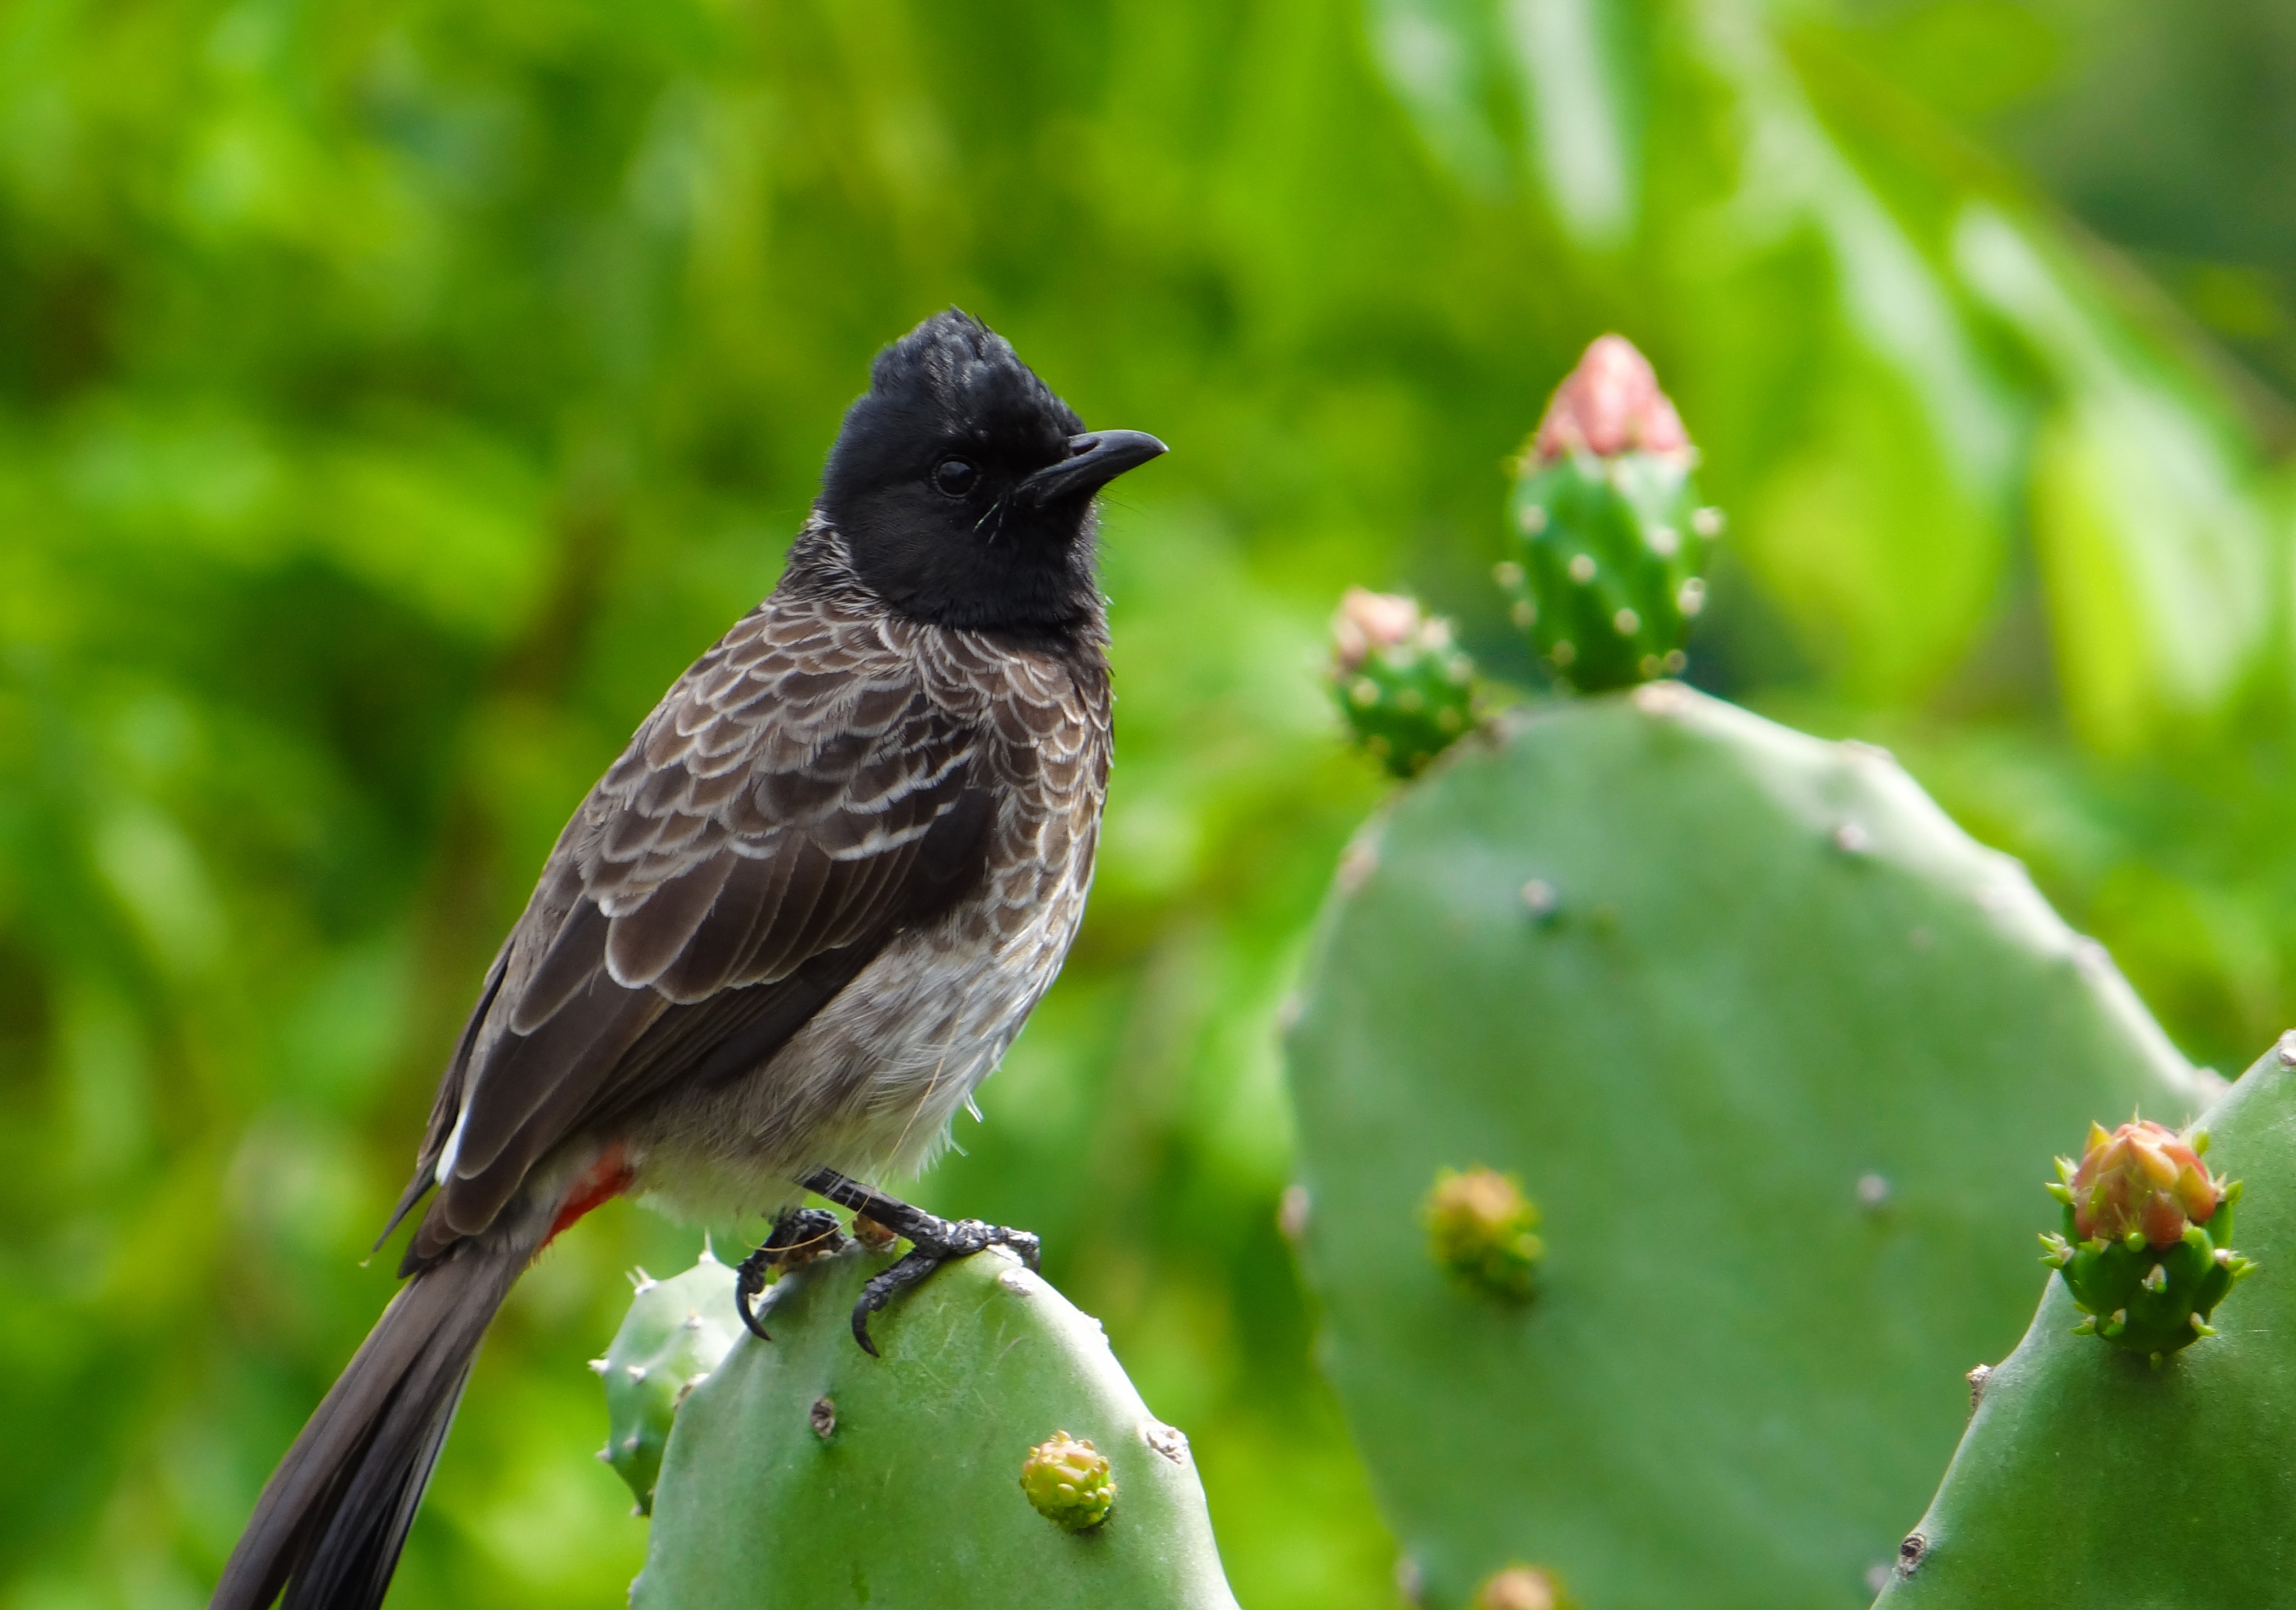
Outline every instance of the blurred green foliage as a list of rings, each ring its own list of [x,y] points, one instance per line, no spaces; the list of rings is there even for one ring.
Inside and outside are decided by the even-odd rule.
[[[1324,616],[1345,583],[1410,587],[1458,618],[1479,661],[1531,679],[1493,587],[1506,457],[1586,341],[1617,327],[1651,353],[1706,452],[1705,487],[1734,517],[1692,675],[1805,725],[1887,741],[1979,834],[2025,856],[2069,916],[2103,937],[2193,1056],[2227,1069],[2296,1014],[2296,860],[2279,807],[2292,784],[2285,448],[2296,359],[2287,129],[2296,33],[2267,0],[2195,12],[2131,0],[1286,0],[905,4],[884,1],[21,0],[0,12],[0,1401],[14,1445],[0,1483],[0,1602],[9,1610],[198,1606],[264,1475],[391,1289],[387,1260],[360,1263],[403,1175],[446,1047],[555,828],[664,685],[768,586],[873,348],[951,300],[990,318],[1093,423],[1153,429],[1177,451],[1119,492],[1105,521],[1119,691],[1119,759],[1092,916],[1069,970],[923,1195],[1046,1233],[1048,1273],[1107,1327],[1152,1405],[1193,1437],[1233,1581],[1250,1610],[1390,1604],[1391,1555],[1310,1355],[1311,1327],[1274,1220],[1290,1148],[1269,1031],[1336,850],[1382,784],[1341,748],[1315,676]],[[616,1606],[642,1555],[582,1361],[613,1333],[622,1266],[683,1267],[698,1236],[618,1204],[554,1250],[497,1326],[401,1575],[398,1605]]]

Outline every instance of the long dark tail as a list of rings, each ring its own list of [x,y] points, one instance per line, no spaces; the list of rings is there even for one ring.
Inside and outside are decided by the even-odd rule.
[[[410,1525],[444,1442],[483,1334],[531,1253],[528,1247],[464,1242],[414,1277],[397,1294],[275,1471],[222,1574],[209,1610],[265,1610],[285,1588],[284,1610],[377,1610],[385,1596]]]

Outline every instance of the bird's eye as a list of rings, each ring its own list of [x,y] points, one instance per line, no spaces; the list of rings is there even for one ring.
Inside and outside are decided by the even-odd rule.
[[[962,458],[949,457],[941,461],[933,471],[933,483],[939,491],[953,497],[962,497],[972,490],[979,478],[979,472],[973,464]]]

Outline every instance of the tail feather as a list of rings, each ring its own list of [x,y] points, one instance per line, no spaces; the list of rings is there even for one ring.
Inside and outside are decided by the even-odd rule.
[[[285,1589],[285,1610],[375,1610],[381,1603],[417,1507],[444,1443],[483,1334],[528,1259],[524,1247],[465,1242],[416,1276],[395,1297],[268,1483],[217,1588],[209,1610],[264,1610]]]

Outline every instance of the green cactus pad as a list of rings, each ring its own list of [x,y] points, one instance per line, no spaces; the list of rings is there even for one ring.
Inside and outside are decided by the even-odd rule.
[[[1384,1509],[1434,1607],[1466,1606],[1490,1574],[1522,1560],[1553,1566],[1590,1606],[1757,1610],[1857,1604],[1937,1478],[1964,1425],[1969,1367],[2006,1352],[2031,1310],[2032,1236],[2053,1217],[2030,1170],[2097,1111],[2183,1115],[2202,1088],[2097,949],[2068,932],[2012,860],[1974,844],[1881,751],[1810,739],[1668,682],[1519,716],[1398,797],[1347,856],[1287,1045],[1306,1197],[1301,1260],[1326,1312],[1326,1359]],[[1477,1162],[1515,1175],[1545,1212],[1538,1300],[1509,1306],[1463,1290],[1430,1258],[1419,1207],[1437,1169]]]
[[[1496,572],[1517,624],[1528,630],[1533,648],[1559,680],[1586,692],[1611,689],[1678,673],[1687,662],[1682,648],[1705,595],[1701,572],[1721,520],[1718,512],[1700,505],[1688,463],[1682,456],[1633,451],[1606,459],[1583,450],[1529,469],[1516,482],[1508,505],[1515,553]]]
[[[689,1392],[712,1371],[732,1346],[742,1327],[734,1306],[734,1272],[705,1251],[694,1268],[671,1279],[653,1280],[642,1276],[630,1309],[606,1356],[591,1366],[602,1377],[609,1410],[610,1438],[599,1456],[629,1485],[640,1513],[650,1513],[664,1449],[676,1413]]]
[[[1988,1375],[1974,1415],[1928,1510],[1905,1540],[1899,1567],[1876,1610],[1993,1610],[2006,1605],[2173,1606],[2177,1610],[2284,1610],[2296,1600],[2296,1285],[2281,1274],[2296,1264],[2296,1036],[2290,1036],[2246,1072],[2203,1121],[2212,1138],[2209,1162],[2244,1179],[2239,1240],[2259,1266],[2227,1302],[2213,1339],[2165,1357],[2159,1366],[2073,1334],[2081,1317],[2064,1282],[2052,1277],[2022,1342]]]
[[[891,1259],[853,1250],[786,1275],[766,1294],[769,1344],[746,1336],[678,1414],[658,1491],[646,1565],[631,1589],[634,1610],[835,1610],[841,1606],[932,1606],[936,1610],[1063,1610],[1121,1605],[1152,1610],[1234,1610],[1185,1437],[1154,1419],[1116,1362],[1098,1326],[1000,1249],[945,1266],[872,1321],[882,1359],[871,1359],[855,1344],[848,1318],[864,1280]],[[1054,1426],[1092,1442],[1119,1497],[1098,1524],[1073,1532],[1046,1523],[1016,1475]]]

